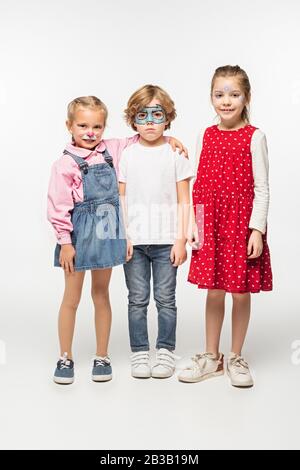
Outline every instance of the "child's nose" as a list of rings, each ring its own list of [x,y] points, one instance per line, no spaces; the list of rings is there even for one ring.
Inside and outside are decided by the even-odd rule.
[[[90,131],[86,134],[90,137],[93,137],[94,136],[94,132]]]

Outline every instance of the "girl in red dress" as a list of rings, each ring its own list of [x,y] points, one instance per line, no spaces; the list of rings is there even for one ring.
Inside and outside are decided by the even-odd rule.
[[[227,371],[233,385],[239,387],[252,387],[253,381],[248,365],[242,356],[242,349],[248,326],[250,314],[250,293],[272,290],[272,274],[266,232],[269,198],[267,145],[264,133],[249,123],[248,107],[250,100],[250,83],[246,72],[238,66],[224,66],[216,69],[211,84],[211,100],[219,119],[219,124],[210,127],[200,134],[196,157],[199,162],[196,179],[193,188],[193,226],[189,241],[193,248],[188,280],[200,288],[208,289],[206,305],[206,352],[196,355],[192,361],[192,366],[183,370],[179,376],[179,380],[187,382],[196,382],[223,374],[223,355],[219,351],[219,341],[224,316],[225,296],[227,292],[232,294],[233,303],[232,314],[232,345],[227,364]]]

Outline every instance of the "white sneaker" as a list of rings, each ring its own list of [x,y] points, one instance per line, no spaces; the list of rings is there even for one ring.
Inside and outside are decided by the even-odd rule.
[[[149,356],[149,352],[147,351],[137,351],[139,352],[134,352],[131,357],[131,373],[132,377],[139,378],[150,378],[151,376],[151,370]]]
[[[155,363],[152,368],[151,372],[152,378],[167,378],[171,377],[174,373],[175,369],[175,361],[180,358],[173,353],[173,352],[168,350],[164,348],[159,348],[156,353],[156,359]]]
[[[248,388],[254,385],[253,379],[250,373],[248,363],[244,359],[244,358],[236,354],[231,352],[229,355],[227,363],[227,372],[233,386],[243,388]]]
[[[193,363],[191,366],[184,369],[181,372],[178,376],[178,380],[182,382],[186,382],[191,383],[199,382],[204,380],[224,374],[224,355],[221,353],[217,356],[211,353],[206,352],[204,353],[198,354],[192,358]]]

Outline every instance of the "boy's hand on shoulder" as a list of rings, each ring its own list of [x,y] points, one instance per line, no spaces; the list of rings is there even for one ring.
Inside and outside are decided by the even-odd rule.
[[[176,240],[171,250],[170,257],[172,264],[175,267],[179,266],[185,262],[187,258],[186,243],[186,241],[178,240]]]
[[[183,153],[183,156],[188,159],[188,151],[186,147],[177,139],[173,137],[169,137],[169,144],[171,145],[173,152],[178,151],[179,154]]]
[[[76,253],[74,248],[72,244],[63,244],[60,251],[59,260],[61,267],[65,270],[66,274],[75,272],[74,267],[74,258]]]

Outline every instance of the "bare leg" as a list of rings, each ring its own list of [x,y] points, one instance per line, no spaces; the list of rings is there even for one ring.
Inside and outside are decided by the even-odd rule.
[[[97,344],[96,355],[104,357],[108,354],[108,345],[110,333],[112,316],[109,295],[109,285],[112,271],[112,267],[108,269],[98,270],[92,271],[92,297],[95,309],[95,320],[96,340]]]
[[[242,294],[232,294],[233,299],[232,316],[232,346],[231,351],[236,354],[241,355],[241,351],[243,346],[249,323],[250,315],[251,300],[250,293],[246,293]]]
[[[220,336],[224,317],[225,307],[225,291],[218,289],[209,289],[207,294],[206,305],[206,351],[218,355],[219,353],[219,348]]]
[[[58,327],[60,346],[61,355],[66,352],[68,353],[68,358],[72,359],[72,345],[75,323],[76,312],[80,301],[84,276],[85,272],[77,272],[73,273],[65,273],[65,290],[61,306],[59,312]]]

